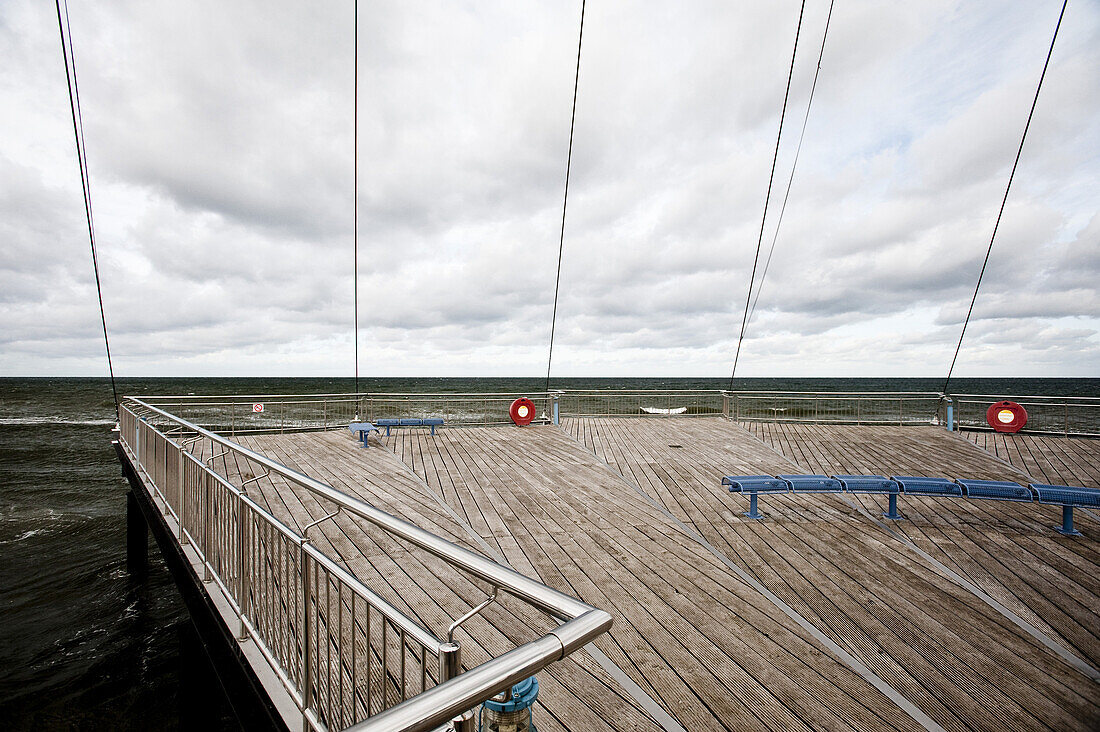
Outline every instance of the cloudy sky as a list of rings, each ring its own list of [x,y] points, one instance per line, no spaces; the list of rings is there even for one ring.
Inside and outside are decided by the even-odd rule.
[[[352,369],[353,3],[70,0],[108,326],[119,375],[349,375]],[[1060,8],[1058,0],[983,2],[836,0],[813,109],[772,262],[743,346],[739,376],[944,375],[951,358]],[[360,0],[360,353],[365,375],[536,375],[544,371],[552,307],[580,2]],[[587,10],[554,362],[555,375],[728,375],[741,322],[799,7],[796,3],[590,1]],[[1067,12],[957,370],[963,376],[1098,376],[1100,370],[1100,3],[1072,0]],[[1,0],[0,13],[0,375],[102,375],[105,365],[54,6],[42,0]],[[814,72],[828,1],[808,0],[764,245],[770,244]]]

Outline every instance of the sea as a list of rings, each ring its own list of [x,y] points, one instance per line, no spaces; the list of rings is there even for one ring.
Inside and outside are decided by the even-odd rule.
[[[0,383],[0,728],[20,730],[111,730],[242,729],[202,648],[179,593],[151,539],[149,569],[140,581],[125,569],[126,485],[109,439],[115,416],[110,381],[96,378],[1,378]],[[128,378],[117,381],[120,395],[349,393],[355,388],[352,378]],[[360,378],[360,391],[453,393],[542,391],[546,384],[542,378]],[[942,379],[904,378],[737,379],[737,389],[801,391],[940,391]],[[954,379],[954,393],[1100,397],[1100,379]],[[728,379],[638,378],[553,379],[552,389],[711,389],[727,387]]]

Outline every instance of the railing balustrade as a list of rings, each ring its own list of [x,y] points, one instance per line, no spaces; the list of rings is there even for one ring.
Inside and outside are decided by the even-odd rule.
[[[527,393],[409,394],[387,393],[210,397],[202,396],[145,398],[141,401],[217,432],[233,434],[319,430],[345,427],[357,417],[366,422],[388,417],[442,417],[450,427],[509,424],[508,409],[513,400],[525,395],[536,403],[538,423],[555,422],[557,417],[643,417],[647,418],[723,416],[734,421],[880,425],[948,425],[948,404],[952,405],[951,425],[964,429],[989,429],[984,413],[991,404],[1007,398],[1022,404],[1030,415],[1024,432],[1071,435],[1100,435],[1100,397],[1003,396],[958,394],[947,397],[933,392],[814,392],[695,390],[571,390]]]
[[[610,615],[383,512],[203,428],[140,400],[127,399],[120,413],[120,443],[182,545],[188,545],[202,564],[203,580],[217,585],[236,615],[240,640],[253,641],[302,713],[304,729],[378,729],[415,731],[434,729],[604,633],[611,624]],[[447,562],[455,568],[532,604],[564,622],[545,635],[453,677],[460,645],[441,639],[389,603],[309,542],[309,526],[299,535],[250,498],[244,486],[235,486],[213,466],[231,453],[313,493],[319,498]],[[188,448],[200,439],[215,459],[199,460]],[[170,436],[167,424],[180,431]]]
[[[952,396],[955,404],[955,423],[960,428],[990,429],[986,419],[986,412],[991,405],[1006,400],[1018,403],[1027,411],[1028,420],[1022,432],[1042,434],[1060,434],[1064,436],[1100,436],[1100,397],[1066,397],[957,394]]]

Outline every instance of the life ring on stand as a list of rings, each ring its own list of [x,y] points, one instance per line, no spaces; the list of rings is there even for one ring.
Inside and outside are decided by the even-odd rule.
[[[988,409],[986,415],[988,424],[997,432],[1006,433],[1016,433],[1026,425],[1028,418],[1026,410],[1017,403],[1005,400],[991,405]]]
[[[521,426],[527,426],[535,419],[536,409],[534,403],[526,397],[522,397],[515,400],[511,405],[509,409],[509,416],[516,425]]]

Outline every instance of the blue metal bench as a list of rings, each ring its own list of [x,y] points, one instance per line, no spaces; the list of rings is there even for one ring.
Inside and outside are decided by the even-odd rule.
[[[1063,510],[1063,521],[1061,526],[1053,527],[1063,535],[1076,536],[1081,534],[1073,528],[1073,510],[1075,506],[1100,508],[1100,489],[1071,486],[1058,486],[1046,484],[1030,484],[1029,488],[1036,492],[1038,503],[1061,505]]]
[[[357,434],[358,438],[362,443],[361,447],[368,448],[368,434],[373,431],[380,434],[380,430],[371,423],[367,422],[354,422],[349,425],[349,429],[353,434]]]
[[[900,491],[900,486],[895,480],[879,475],[858,476],[850,475],[838,475],[833,477],[841,483],[846,491],[853,493],[872,493],[888,495],[888,511],[882,514],[885,518],[897,520],[901,518],[897,511],[897,496]]]
[[[750,494],[750,509],[742,515],[758,520],[764,517],[758,510],[758,493],[787,493],[790,487],[787,481],[773,476],[763,475],[752,475],[748,476],[727,476],[722,479],[722,484],[728,486],[730,492],[738,492]]]
[[[834,479],[840,482],[846,491],[852,493],[868,493],[895,494],[901,491],[897,483],[889,478],[877,475],[860,476],[854,475],[833,475]]]
[[[974,498],[1008,501],[1033,502],[1034,497],[1030,489],[1018,483],[1009,481],[999,481],[968,479],[958,479],[957,481],[965,490],[967,497]]]
[[[944,478],[915,476],[841,475],[826,476],[820,475],[748,475],[723,477],[721,482],[729,491],[747,494],[750,499],[750,510],[742,514],[753,519],[764,518],[758,511],[758,494],[765,493],[837,493],[843,492],[883,494],[888,496],[889,508],[882,516],[895,521],[902,518],[897,511],[898,494],[972,498],[1005,501],[1029,502],[1036,501],[1047,504],[1061,505],[1063,509],[1063,524],[1054,528],[1065,535],[1080,535],[1073,527],[1073,510],[1074,506],[1100,508],[1100,489],[1082,487],[1033,484],[1026,486],[1010,481],[998,481],[974,479],[959,479],[955,481]]]
[[[946,496],[963,497],[963,490],[962,486],[951,480],[944,478],[913,476],[892,476],[893,480],[898,483],[905,494]]]
[[[383,418],[376,420],[378,427],[386,427],[386,435],[390,436],[392,427],[418,427],[425,426],[430,427],[432,436],[435,434],[435,428],[444,424],[443,418]]]
[[[843,487],[839,480],[821,475],[781,475],[776,476],[788,484],[792,492],[797,493],[842,493]]]

